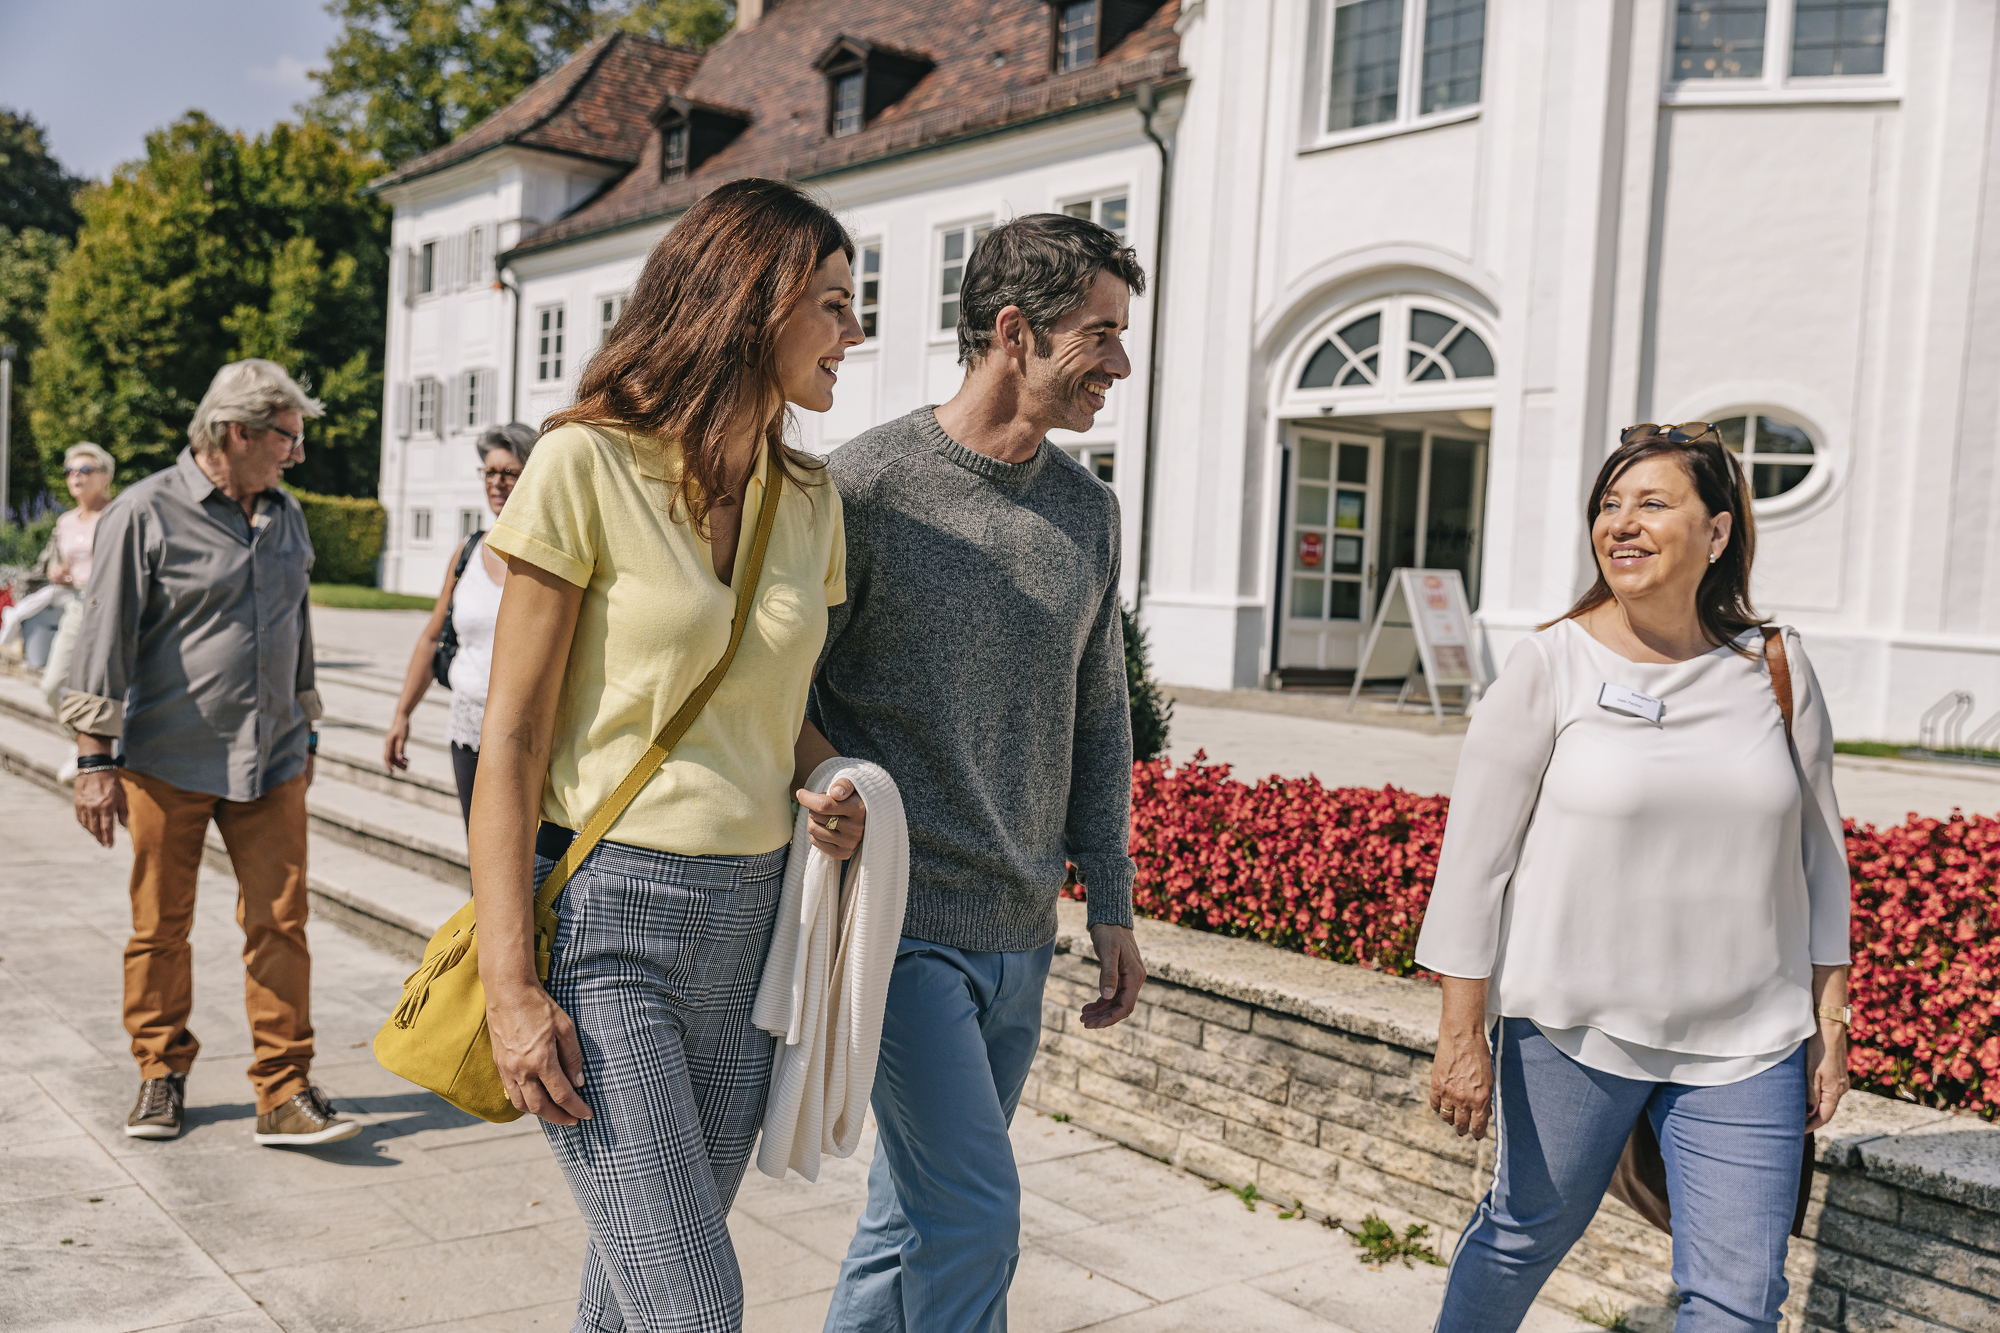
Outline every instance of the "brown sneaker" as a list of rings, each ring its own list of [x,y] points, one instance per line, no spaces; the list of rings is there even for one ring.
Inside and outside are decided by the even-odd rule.
[[[173,1139],[181,1132],[184,1106],[185,1074],[171,1073],[163,1078],[143,1080],[136,1106],[128,1117],[124,1132],[130,1137],[152,1139]]]
[[[258,1115],[254,1137],[256,1144],[267,1146],[310,1146],[340,1141],[358,1134],[361,1125],[337,1117],[329,1100],[315,1087],[308,1087],[274,1110]]]

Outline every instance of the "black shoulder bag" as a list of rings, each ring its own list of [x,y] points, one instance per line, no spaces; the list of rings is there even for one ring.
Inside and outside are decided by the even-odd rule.
[[[458,641],[452,616],[452,607],[448,604],[445,618],[432,656],[432,674],[437,683],[449,689],[451,685],[449,678],[450,669],[458,648]],[[469,562],[484,536],[484,531],[475,531],[464,543],[454,566],[452,587],[454,599],[457,585],[462,578]]]

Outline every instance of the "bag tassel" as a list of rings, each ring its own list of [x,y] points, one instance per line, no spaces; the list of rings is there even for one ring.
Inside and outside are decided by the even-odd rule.
[[[407,979],[403,996],[399,1005],[392,1015],[391,1022],[400,1029],[408,1029],[416,1020],[427,1000],[430,987],[435,979],[462,959],[471,942],[471,931],[431,956]]]

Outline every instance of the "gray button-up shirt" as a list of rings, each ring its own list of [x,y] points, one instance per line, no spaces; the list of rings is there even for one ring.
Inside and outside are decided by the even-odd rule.
[[[302,511],[295,498],[276,488],[256,497],[254,519],[210,481],[187,449],[176,464],[128,488],[107,507],[98,522],[83,617],[60,713],[63,721],[85,734],[121,738],[127,767],[181,788],[238,801],[253,800],[304,771],[310,723],[318,718],[307,584],[314,557]]]

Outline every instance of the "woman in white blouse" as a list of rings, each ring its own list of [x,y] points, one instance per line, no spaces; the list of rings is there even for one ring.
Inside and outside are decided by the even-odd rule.
[[[1600,577],[1569,613],[1518,647],[1480,705],[1465,742],[1438,871],[1415,958],[1443,978],[1444,1004],[1429,1102],[1462,1135],[1484,1136],[1497,1091],[1498,1147],[1495,1183],[1459,1240],[1438,1330],[1515,1329],[1548,1275],[1591,1221],[1638,1117],[1649,1117],[1666,1163],[1680,1332],[1774,1329],[1788,1289],[1783,1268],[1801,1173],[1802,1136],[1828,1121],[1845,1090],[1849,883],[1831,777],[1833,738],[1824,698],[1795,631],[1781,633],[1796,713],[1789,742],[1748,589],[1755,536],[1743,472],[1706,424],[1631,427],[1599,473],[1585,510]]]
[[[486,547],[477,531],[463,540],[447,567],[447,576],[430,618],[413,649],[404,684],[385,738],[384,767],[392,773],[408,768],[407,747],[412,714],[432,683],[434,654],[449,612],[457,646],[450,665],[451,712],[447,730],[448,747],[463,815],[467,821],[475,779],[497,613],[507,570],[504,560]],[[476,442],[486,500],[492,515],[500,515],[538,439],[534,429],[519,422],[487,428]]]

